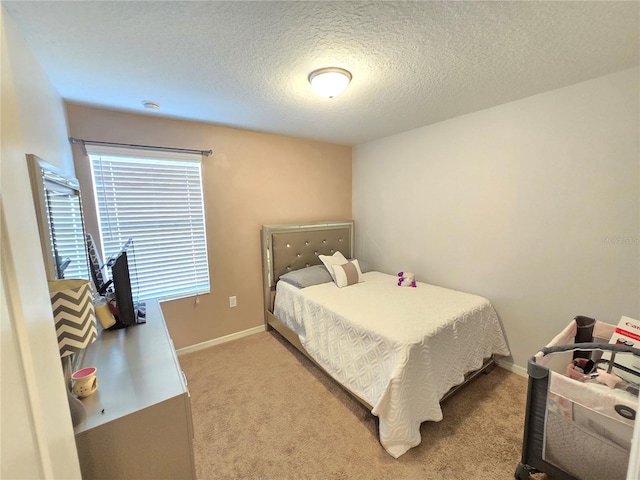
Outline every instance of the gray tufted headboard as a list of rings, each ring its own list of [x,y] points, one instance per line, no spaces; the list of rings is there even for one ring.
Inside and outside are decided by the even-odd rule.
[[[263,274],[263,284],[265,291],[265,308],[270,312],[275,285],[280,276],[288,272],[313,265],[322,264],[317,255],[331,255],[339,250],[345,257],[349,258],[353,257],[354,235],[354,221],[341,221],[307,224],[285,225],[263,225],[261,230]]]

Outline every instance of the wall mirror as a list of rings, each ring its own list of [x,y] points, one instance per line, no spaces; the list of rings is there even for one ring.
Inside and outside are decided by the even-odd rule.
[[[86,243],[79,184],[76,179],[66,177],[56,168],[34,155],[27,155],[28,163],[45,266],[48,280],[77,278],[90,279],[89,261]]]

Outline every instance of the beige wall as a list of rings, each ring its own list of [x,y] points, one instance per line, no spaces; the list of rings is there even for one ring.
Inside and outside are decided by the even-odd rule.
[[[420,280],[482,295],[493,301],[505,329],[515,364],[524,368],[528,359],[577,315],[587,315],[616,325],[622,315],[638,318],[640,314],[640,188],[639,184],[640,162],[640,75],[636,68],[460,117],[354,147],[353,215],[358,228],[357,255],[378,268],[391,273],[406,269],[417,273]]]
[[[67,104],[70,135],[77,138],[114,142],[214,150],[214,155],[204,158],[203,171],[208,250],[211,280],[211,293],[201,297],[197,306],[192,298],[163,303],[163,311],[177,349],[189,346],[262,325],[263,321],[260,239],[259,232],[262,224],[288,223],[351,219],[351,147],[330,144],[200,123],[111,111]],[[74,146],[76,173],[82,186],[87,228],[96,235],[97,229],[94,204],[88,193],[92,191],[87,159],[79,146]],[[237,296],[238,307],[229,307],[229,296]]]
[[[73,165],[67,140],[64,106],[28,48],[9,15],[0,7],[1,85],[1,199],[0,203],[1,235],[1,280],[0,284],[1,354],[1,459],[0,478],[81,478],[49,296],[25,154],[37,154],[68,173],[72,173]]]

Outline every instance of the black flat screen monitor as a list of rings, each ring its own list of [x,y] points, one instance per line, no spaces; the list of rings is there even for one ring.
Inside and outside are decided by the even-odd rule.
[[[133,240],[129,239],[122,248],[120,252],[109,259],[106,265],[110,268],[116,302],[116,307],[118,312],[115,325],[109,328],[112,329],[123,328],[145,322],[138,313],[138,305],[134,302],[132,293],[127,251]]]

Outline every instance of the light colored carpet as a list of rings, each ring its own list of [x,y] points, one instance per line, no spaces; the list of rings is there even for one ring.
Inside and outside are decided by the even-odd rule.
[[[199,479],[460,479],[490,480],[512,479],[521,453],[527,380],[497,367],[488,375],[482,375],[443,404],[444,421],[426,422],[421,426],[422,443],[396,460],[386,453],[378,441],[376,418],[275,332],[265,332],[181,356],[180,362],[189,380],[195,435],[194,444],[197,475]]]

